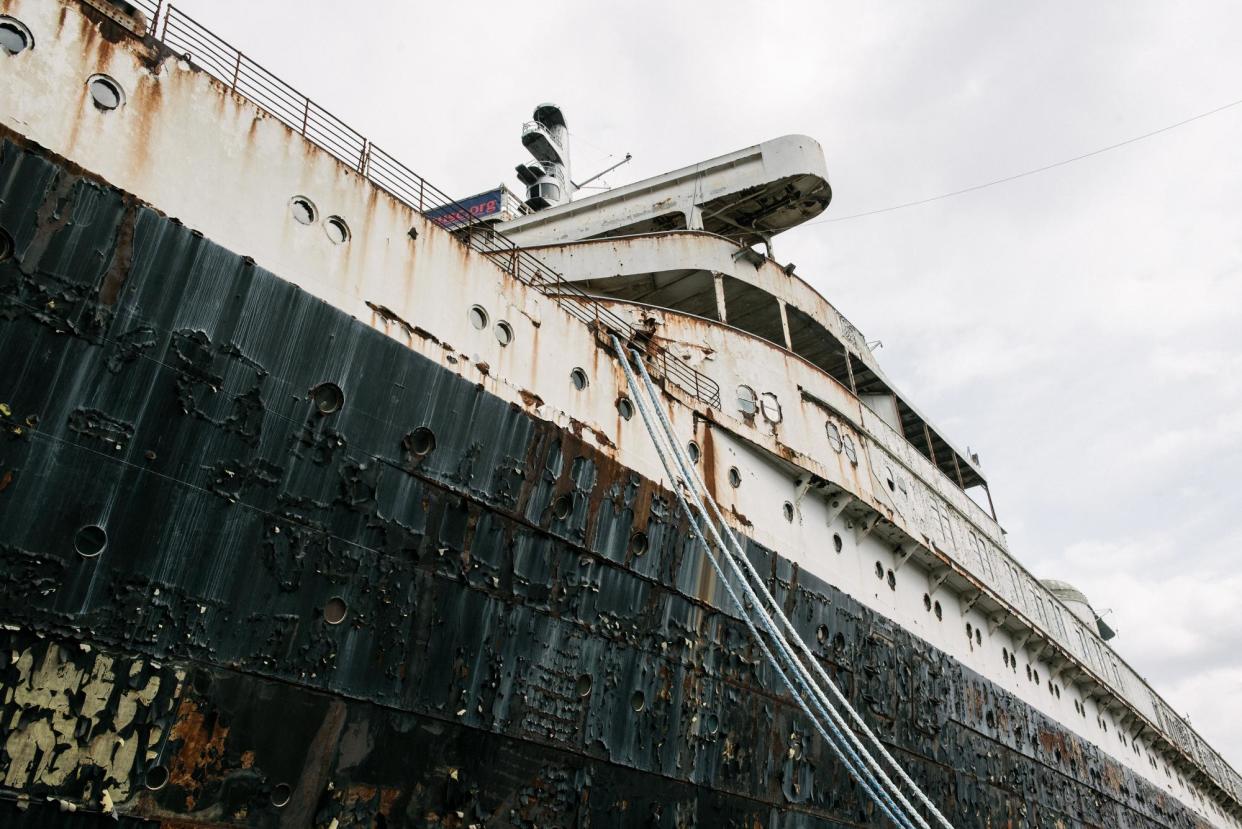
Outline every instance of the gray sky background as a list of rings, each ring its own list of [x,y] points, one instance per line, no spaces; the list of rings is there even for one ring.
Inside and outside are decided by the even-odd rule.
[[[1053,171],[945,201],[877,216],[806,226],[778,237],[775,250],[875,341],[887,373],[946,433],[980,453],[1012,551],[1039,576],[1067,579],[1083,589],[1120,632],[1115,647],[1238,768],[1242,768],[1242,497],[1237,477],[1242,459],[1242,117],[1240,106],[1157,137]],[[618,185],[788,133],[808,133],[824,146],[835,196],[826,219],[936,195],[1075,156],[1242,98],[1242,5],[1222,2],[893,3],[591,2],[424,4],[389,2],[266,4],[228,0],[185,0],[180,6],[450,193],[466,195],[513,179],[521,125],[538,101],[556,101],[568,114],[577,175],[592,173],[629,151],[636,160],[607,180]]]

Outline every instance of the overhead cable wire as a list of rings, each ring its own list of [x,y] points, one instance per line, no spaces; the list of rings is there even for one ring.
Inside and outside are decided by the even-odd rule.
[[[1066,159],[986,182],[921,199],[843,216],[821,219],[803,224],[797,227],[807,227],[819,224],[846,221],[900,210],[923,205],[986,189],[1068,165],[1151,138],[1219,113],[1242,104],[1242,98],[1169,125]]]

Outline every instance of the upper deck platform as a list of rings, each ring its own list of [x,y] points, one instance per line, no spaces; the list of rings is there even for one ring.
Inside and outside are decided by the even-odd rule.
[[[820,215],[828,205],[832,196],[821,146],[808,136],[789,135],[497,225],[506,236],[523,246],[680,229],[706,230],[746,246],[769,242],[774,235]]]

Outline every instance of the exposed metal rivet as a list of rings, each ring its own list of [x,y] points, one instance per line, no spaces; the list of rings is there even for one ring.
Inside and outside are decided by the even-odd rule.
[[[559,520],[563,520],[569,516],[572,510],[573,502],[572,496],[568,494],[562,494],[553,501],[552,508],[553,516]]]
[[[144,776],[144,784],[147,789],[154,791],[161,789],[167,784],[169,777],[169,771],[163,766],[158,765],[149,769]]]
[[[284,807],[290,802],[292,794],[292,790],[288,783],[279,783],[273,789],[271,795],[271,801],[272,805],[278,808]]]
[[[642,532],[636,532],[631,535],[629,542],[629,551],[636,557],[644,555],[648,551],[649,545],[649,541],[647,535]]]
[[[77,553],[85,558],[91,558],[99,556],[107,546],[107,533],[103,528],[97,525],[92,524],[81,527],[74,536],[74,546]]]
[[[636,712],[641,712],[645,707],[645,696],[642,691],[635,691],[631,696],[630,703],[632,709]]]
[[[331,625],[336,625],[342,622],[345,618],[347,613],[348,607],[345,601],[340,596],[334,596],[327,601],[324,607],[324,618],[327,623]]]
[[[436,447],[436,439],[434,434],[428,427],[419,427],[407,435],[405,441],[407,451],[417,456],[424,456],[432,452]]]
[[[590,674],[583,674],[578,677],[575,686],[575,691],[579,697],[587,697],[591,692],[593,681]]]
[[[330,382],[324,382],[314,387],[311,392],[311,396],[319,412],[325,415],[335,413],[343,406],[344,398],[343,392],[339,386]]]

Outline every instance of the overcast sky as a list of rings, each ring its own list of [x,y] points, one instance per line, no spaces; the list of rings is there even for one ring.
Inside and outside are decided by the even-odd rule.
[[[979,451],[1012,552],[1039,576],[1067,579],[1082,589],[1120,632],[1115,647],[1238,768],[1242,765],[1242,409],[1242,110],[1242,105],[1147,140],[1017,182],[907,210],[798,228],[777,238],[775,249],[874,341],[889,377],[957,443]],[[523,156],[519,127],[541,100],[560,103],[570,124],[575,172],[584,177],[630,151],[636,160],[607,180],[619,185],[787,133],[809,134],[823,144],[836,197],[825,219],[916,200],[1042,166],[1138,135],[1242,98],[1242,8],[1235,3],[742,3],[738,2],[512,3],[303,2],[292,18],[289,4],[188,0],[179,5],[450,193],[466,195],[506,181]]]

